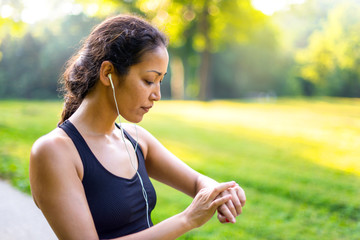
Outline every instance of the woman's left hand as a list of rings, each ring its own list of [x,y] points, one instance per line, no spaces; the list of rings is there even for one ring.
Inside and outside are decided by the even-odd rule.
[[[231,200],[222,205],[217,209],[218,211],[217,217],[220,222],[223,223],[230,223],[228,222],[235,223],[236,221],[236,217],[242,213],[242,207],[244,207],[246,200],[246,198],[244,190],[237,184],[233,187],[232,187],[218,195],[219,198],[226,195],[230,194],[232,196]]]

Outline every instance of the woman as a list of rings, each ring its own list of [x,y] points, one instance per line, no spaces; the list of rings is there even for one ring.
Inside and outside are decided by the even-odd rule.
[[[65,103],[59,127],[36,141],[33,146],[30,159],[30,182],[34,200],[45,216],[59,239],[174,239],[208,221],[217,209],[219,222],[235,222],[235,217],[240,214],[245,203],[245,193],[235,182],[219,183],[196,172],[173,155],[143,128],[125,124],[119,125],[115,124],[116,118],[120,115],[130,122],[137,123],[141,121],[145,113],[161,98],[160,85],[166,72],[169,59],[166,48],[167,42],[163,34],[145,21],[137,17],[121,15],[106,20],[93,30],[78,53],[68,63],[63,78],[65,89]],[[148,177],[150,176],[195,198],[188,208],[181,213],[153,226],[150,215],[156,201],[155,191]]]

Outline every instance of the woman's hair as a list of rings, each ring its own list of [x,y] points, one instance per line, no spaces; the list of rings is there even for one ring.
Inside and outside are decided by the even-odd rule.
[[[87,94],[92,89],[99,78],[99,73],[102,62],[109,61],[113,64],[118,75],[123,76],[127,74],[130,67],[140,62],[144,53],[151,51],[160,46],[167,46],[167,40],[166,36],[153,26],[146,21],[138,17],[130,15],[120,15],[105,20],[102,23],[95,27],[83,44],[79,51],[65,65],[65,71],[61,79],[62,87],[64,94],[64,107],[59,125],[71,116],[76,111]]]

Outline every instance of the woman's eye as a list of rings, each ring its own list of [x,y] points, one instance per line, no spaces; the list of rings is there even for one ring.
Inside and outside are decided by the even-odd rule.
[[[154,82],[146,80],[145,79],[146,84],[151,85],[154,83]]]

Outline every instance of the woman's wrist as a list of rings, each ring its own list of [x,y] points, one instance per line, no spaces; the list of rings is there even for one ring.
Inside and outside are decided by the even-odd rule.
[[[213,187],[219,184],[218,182],[213,179],[203,175],[199,175],[198,179],[197,177],[196,190],[196,194],[202,189],[208,187]]]
[[[193,222],[191,220],[187,211],[187,209],[182,212],[178,214],[179,220],[179,221],[181,225],[184,229],[187,232],[195,228],[196,228],[195,224],[193,224]]]

